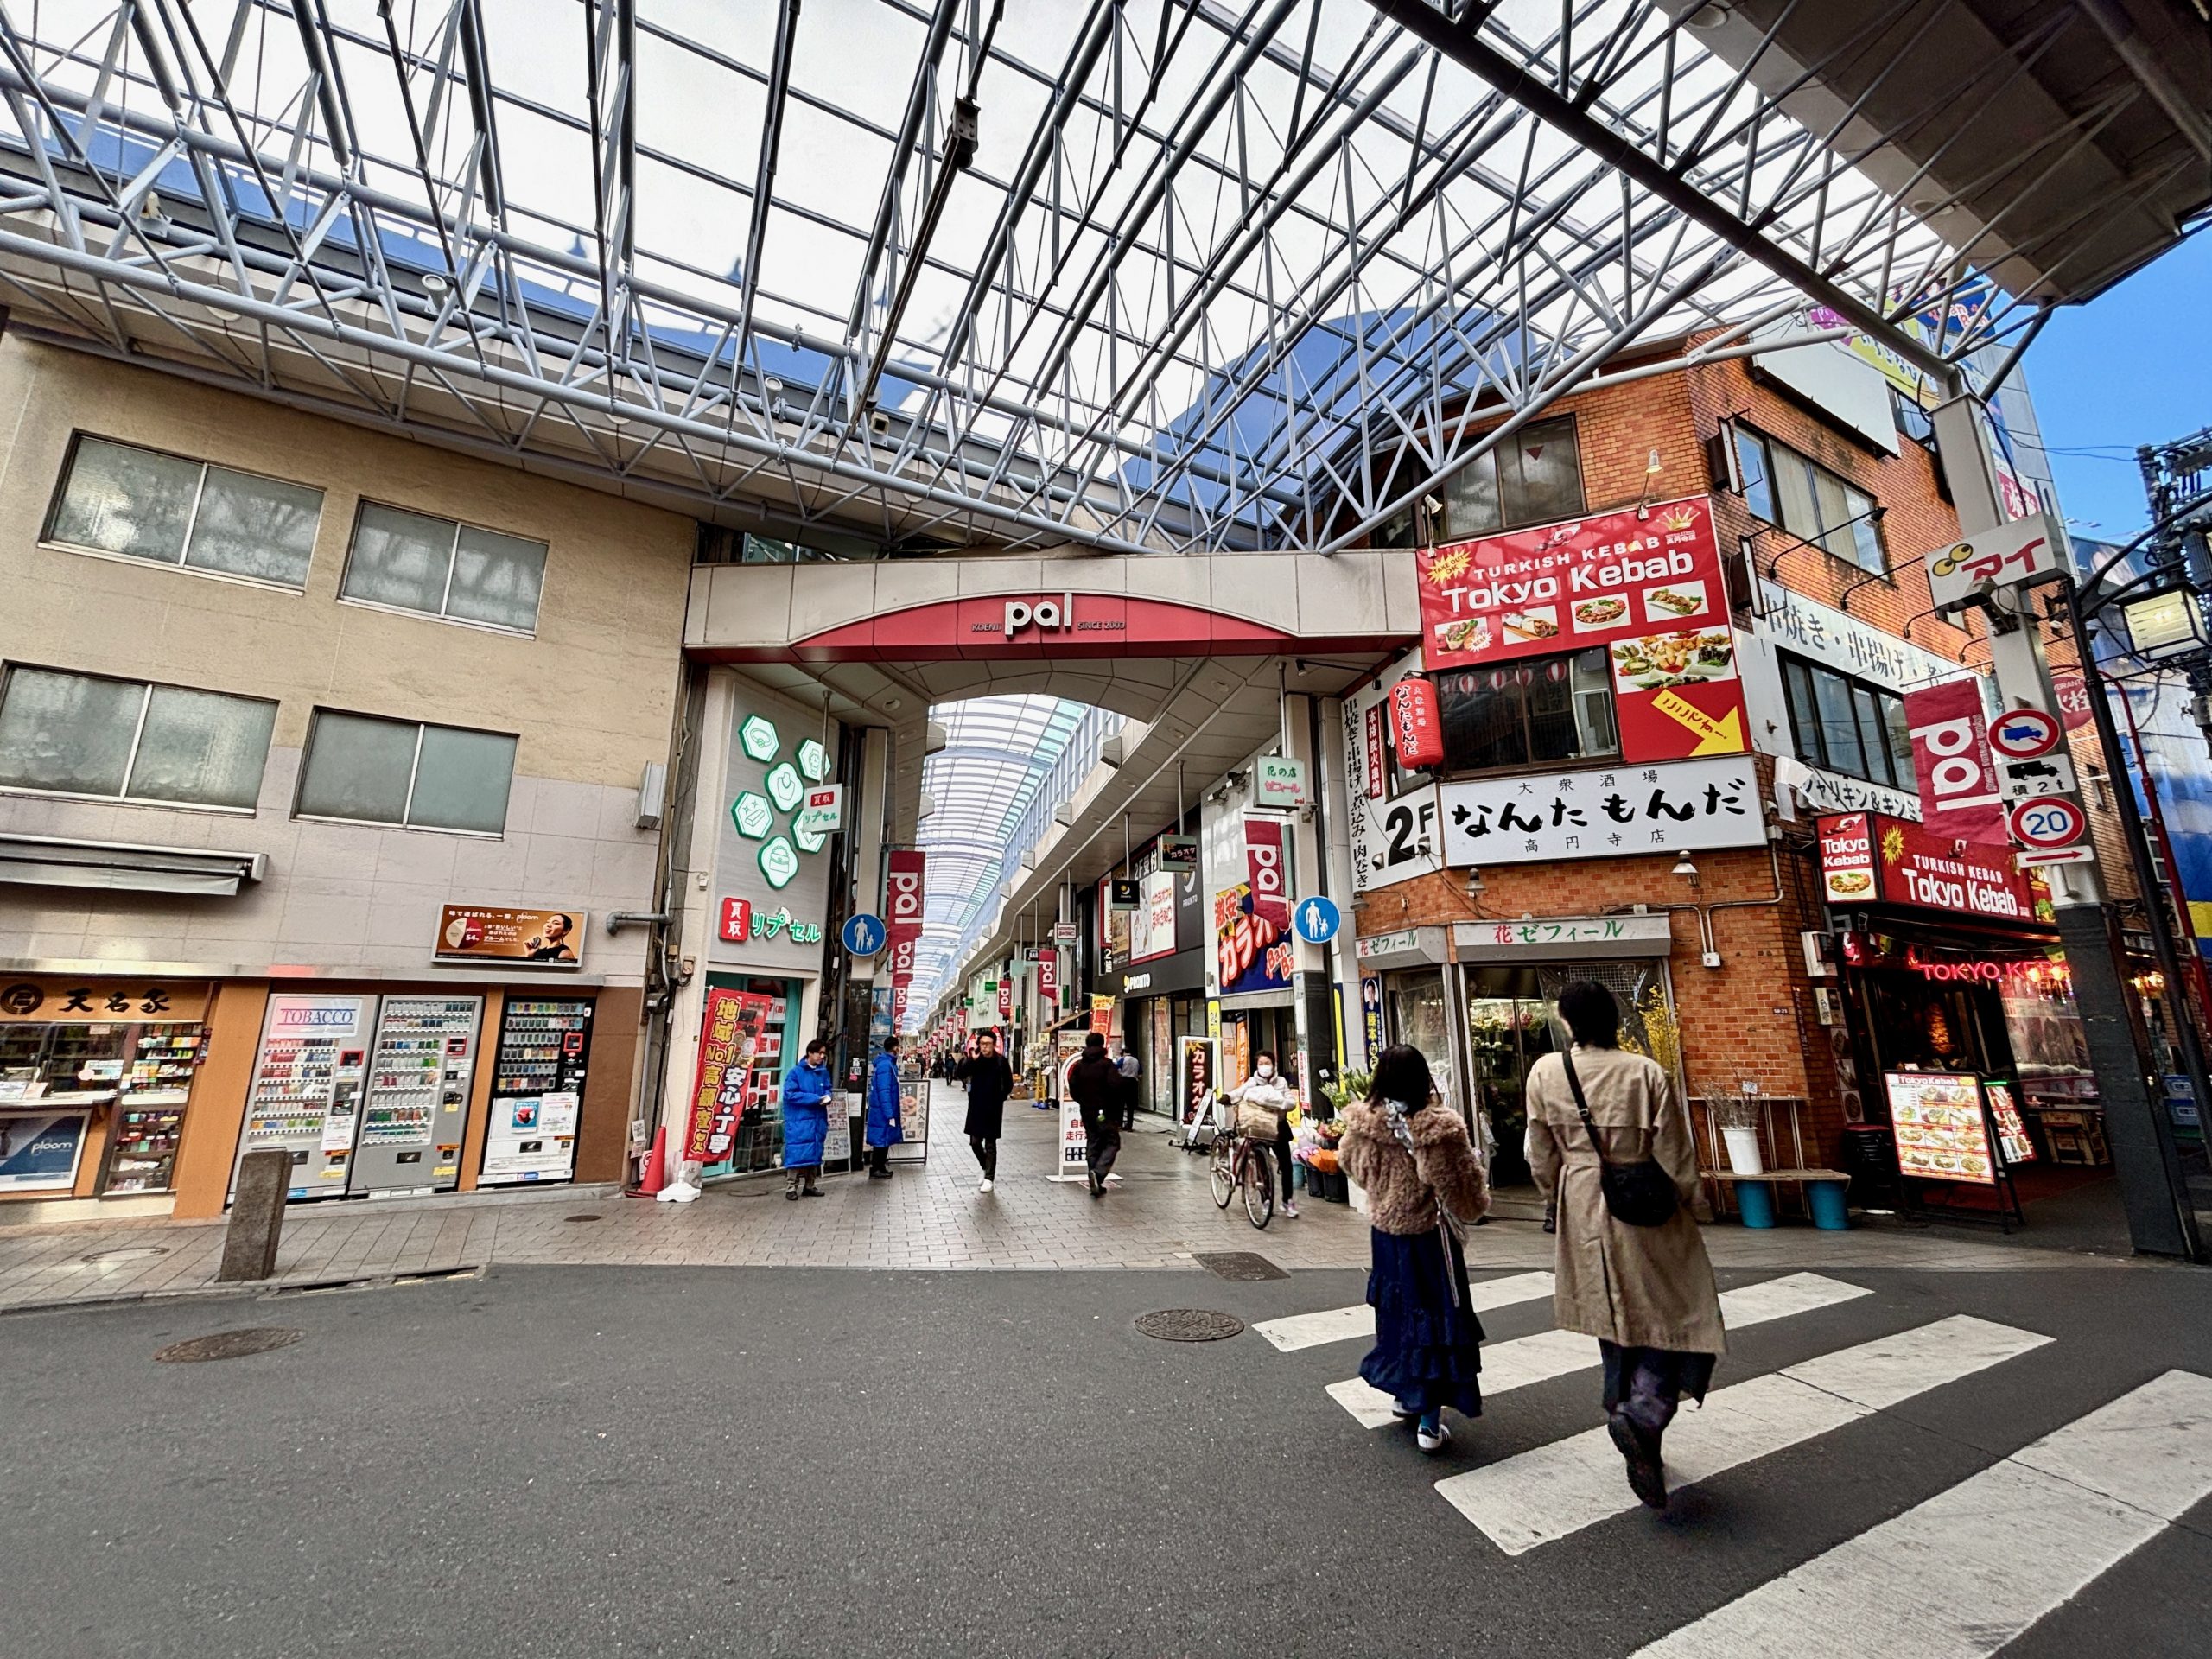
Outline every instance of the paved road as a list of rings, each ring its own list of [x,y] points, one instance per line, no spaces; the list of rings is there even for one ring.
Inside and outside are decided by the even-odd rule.
[[[1724,1274],[1738,1329],[1709,1408],[1676,1430],[1676,1454],[1709,1477],[1681,1491],[1664,1520],[1632,1508],[1608,1452],[1586,1458],[1596,1382],[1580,1344],[1548,1338],[1549,1306],[1523,1273],[1489,1280],[1491,1406],[1440,1460],[1354,1415],[1358,1314],[1359,1274],[1336,1270],[1235,1284],[1196,1271],[1031,1273],[497,1267],[486,1278],[357,1292],[21,1313],[0,1322],[0,1535],[7,1656],[879,1655],[1631,1654],[1681,1632],[1664,1654],[1965,1654],[2015,1658],[2202,1653],[2212,1582],[2212,1277],[2155,1268],[1945,1274],[1873,1268]],[[182,1337],[264,1323],[307,1332],[284,1351],[213,1364],[155,1364],[152,1351]],[[1261,1326],[1216,1344],[1168,1344],[1136,1334],[1134,1316],[1163,1305],[1223,1308]]]

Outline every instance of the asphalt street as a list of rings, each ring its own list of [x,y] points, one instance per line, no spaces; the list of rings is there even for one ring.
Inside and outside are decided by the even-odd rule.
[[[1172,1306],[1223,1310],[1255,1323],[1358,1303],[1363,1275],[1336,1270],[1241,1284],[1196,1271],[942,1274],[786,1269],[494,1268],[488,1276],[365,1290],[26,1313],[0,1319],[0,1649],[10,1659],[354,1655],[1240,1655],[1630,1654],[1748,1596],[2174,1369],[2212,1378],[2212,1276],[2174,1269],[2088,1267],[2012,1274],[1843,1269],[1821,1281],[1838,1300],[1737,1330],[1709,1413],[1738,1385],[1966,1314],[2006,1330],[2015,1351],[1680,1490],[1664,1518],[1628,1507],[1512,1554],[1436,1490],[1439,1478],[1539,1456],[1599,1423],[1595,1370],[1534,1378],[1498,1394],[1441,1459],[1424,1459],[1401,1429],[1366,1429],[1325,1389],[1354,1374],[1363,1342],[1338,1339],[1281,1351],[1255,1331],[1201,1344],[1141,1336],[1135,1316]],[[2178,1513],[2001,1649],[2012,1659],[2202,1653],[2212,1616],[2212,1506],[2199,1484]],[[1904,1644],[1947,1551],[1941,1531],[1826,1620],[1826,1654],[1996,1650]],[[283,1350],[212,1363],[156,1363],[155,1351],[185,1338],[261,1325],[306,1332]],[[1501,1371],[1551,1325],[1548,1300],[1518,1299],[1484,1315]],[[2202,1474],[2212,1427],[2198,1421],[2161,1467]],[[1694,1652],[1739,1651],[1689,1631]]]

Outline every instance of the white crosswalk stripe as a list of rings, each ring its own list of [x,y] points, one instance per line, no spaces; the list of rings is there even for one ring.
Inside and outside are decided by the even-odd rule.
[[[2212,1378],[2171,1370],[1925,1502],[1646,1647],[1638,1659],[1764,1659],[1777,1653],[1834,1651],[1838,1631],[1848,1630],[1853,1649],[1896,1659],[1987,1659],[2212,1493]]]
[[[1486,1398],[1586,1370],[1595,1370],[1600,1363],[1596,1339],[1580,1333],[1554,1330],[1484,1346],[1482,1357],[1482,1389]],[[1871,1294],[1866,1288],[1809,1273],[1802,1273],[1725,1293],[1720,1299],[1725,1324],[1732,1332],[1830,1306]],[[1383,1427],[1397,1420],[1390,1396],[1357,1377],[1328,1385],[1325,1391],[1368,1429]]]
[[[1681,1412],[1668,1432],[1664,1452],[1671,1485],[1687,1485],[1809,1440],[1882,1409],[2045,1345],[2050,1338],[1961,1314],[1839,1351],[1713,1393],[1703,1408]],[[1439,1481],[1436,1489],[1508,1554],[1517,1555],[1637,1507],[1624,1478],[1621,1458],[1602,1427]]]
[[[1340,1341],[1357,1339],[1372,1341],[1375,1329],[1372,1307],[1364,1303],[1261,1322],[1251,1327],[1280,1351],[1288,1352]],[[1478,1312],[1548,1298],[1554,1294],[1554,1280],[1550,1272],[1529,1272],[1470,1284],[1471,1299]]]

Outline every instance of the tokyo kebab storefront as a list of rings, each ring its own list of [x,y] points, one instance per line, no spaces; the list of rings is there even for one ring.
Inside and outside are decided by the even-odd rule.
[[[1977,1213],[2008,1222],[2024,1219],[2023,1205],[2085,1185],[2110,1173],[2101,1107],[2048,891],[2040,878],[2018,869],[2009,847],[1941,838],[1919,824],[1876,812],[1822,817],[1818,823],[1822,892],[1838,932],[1837,989],[1823,1016],[1840,1019],[1850,1043],[1843,1071],[1847,1158],[1869,1203],[1885,1192],[1901,1209]]]

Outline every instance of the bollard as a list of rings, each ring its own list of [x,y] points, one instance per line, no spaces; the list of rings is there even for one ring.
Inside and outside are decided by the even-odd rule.
[[[289,1152],[269,1147],[247,1153],[240,1162],[217,1282],[266,1280],[275,1273],[292,1162]]]

